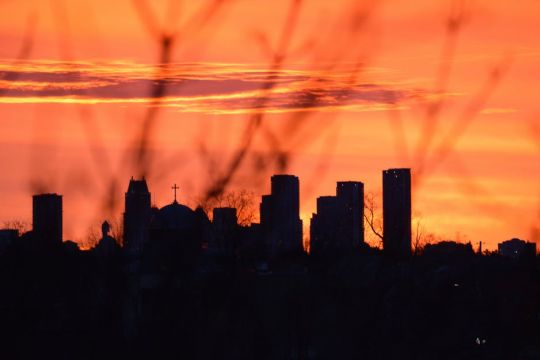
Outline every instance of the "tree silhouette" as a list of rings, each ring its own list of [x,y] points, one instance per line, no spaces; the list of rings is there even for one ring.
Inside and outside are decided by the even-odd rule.
[[[198,203],[204,209],[207,214],[211,214],[214,208],[223,207],[230,207],[236,209],[238,225],[247,226],[254,222],[258,219],[258,209],[256,201],[255,193],[245,189],[239,190],[232,190],[222,193],[217,196],[207,200],[203,199]]]
[[[382,247],[383,237],[382,216],[380,206],[379,204],[380,202],[375,193],[371,192],[367,192],[364,197],[364,218],[365,222],[368,226],[371,232],[377,239],[376,243],[377,247]]]
[[[19,234],[23,234],[24,233],[31,230],[31,225],[29,222],[17,219],[13,220],[3,221],[3,228],[17,230]]]

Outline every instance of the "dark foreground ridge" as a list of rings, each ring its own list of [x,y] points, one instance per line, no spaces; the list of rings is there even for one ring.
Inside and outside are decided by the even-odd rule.
[[[302,248],[302,223],[299,217],[299,180],[293,175],[272,176],[272,192],[261,199],[260,223],[244,227],[237,225],[235,208],[215,208],[211,222],[202,209],[193,210],[176,200],[160,209],[152,208],[146,180],[131,180],[126,193],[123,245],[111,236],[109,223],[103,222],[101,239],[95,248],[83,252],[72,242],[62,240],[62,197],[56,194],[41,194],[33,197],[33,230],[20,235],[14,230],[0,230],[0,320],[1,358],[122,359],[540,359],[540,264],[534,244],[515,239],[500,244],[498,253],[474,251],[471,245],[448,241],[426,246],[421,253],[410,253],[410,170],[393,169],[383,172],[384,250],[370,248],[364,241],[363,183],[357,182],[338,182],[335,196],[321,197],[311,223],[312,252],[308,255]]]

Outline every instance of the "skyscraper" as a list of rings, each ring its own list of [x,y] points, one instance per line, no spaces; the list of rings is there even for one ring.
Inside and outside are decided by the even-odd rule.
[[[301,252],[303,248],[302,243],[302,222],[299,215],[300,211],[299,206],[300,199],[299,194],[299,181],[298,177],[291,175],[274,175],[271,179],[271,194],[264,196],[261,205],[261,224],[264,234],[267,250],[272,257],[278,255],[296,253]]]
[[[151,214],[151,196],[145,179],[137,180],[131,179],[125,197],[124,230],[124,246],[130,254],[136,255],[140,253],[149,236],[149,226]]]
[[[312,215],[310,226],[310,254],[316,256],[327,255],[335,249],[338,238],[337,230],[339,226],[340,218],[339,204],[336,196],[322,196],[317,198],[317,213]]]
[[[400,257],[410,256],[411,252],[411,174],[410,169],[389,169],[383,171],[383,244],[384,252],[390,255]]]
[[[359,182],[348,181],[346,182],[338,182],[336,188],[336,196],[322,196],[317,199],[317,213],[313,214],[312,221],[310,225],[310,253],[317,255],[330,255],[337,252],[347,252],[359,248],[364,241],[364,225],[363,221],[364,211],[364,192],[363,183]]]
[[[62,244],[62,196],[57,194],[39,194],[33,196],[33,233],[39,246],[48,247],[54,247]]]
[[[351,249],[357,248],[364,243],[364,186],[363,182],[347,181],[345,182],[337,182],[336,195],[342,212],[340,240],[342,248]]]

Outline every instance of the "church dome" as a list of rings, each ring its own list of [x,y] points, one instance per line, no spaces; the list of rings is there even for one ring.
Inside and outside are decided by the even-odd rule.
[[[152,228],[167,230],[178,230],[191,229],[197,226],[197,219],[196,214],[193,210],[186,206],[174,201],[173,203],[165,206],[157,211],[152,222]]]

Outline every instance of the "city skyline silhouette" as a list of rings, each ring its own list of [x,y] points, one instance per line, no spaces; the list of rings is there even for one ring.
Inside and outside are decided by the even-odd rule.
[[[344,181],[336,183],[336,196],[321,196],[310,226],[312,242],[309,253],[302,246],[302,223],[299,217],[300,179],[293,175],[280,174],[271,176],[271,193],[261,197],[259,223],[238,224],[238,208],[214,206],[212,220],[202,208],[192,209],[176,201],[177,184],[172,185],[172,202],[160,208],[151,204],[151,187],[145,179],[131,178],[126,189],[121,239],[110,236],[111,226],[105,219],[101,226],[101,236],[93,248],[81,251],[76,243],[62,238],[62,194],[37,194],[33,196],[33,228],[21,234],[17,229],[0,229],[0,278],[7,292],[0,299],[0,310],[9,320],[1,327],[3,339],[11,339],[0,352],[11,357],[32,358],[41,354],[58,357],[107,358],[134,358],[161,357],[302,359],[340,357],[427,359],[435,357],[448,359],[534,357],[537,351],[539,330],[537,312],[540,301],[540,275],[536,244],[514,238],[499,244],[495,253],[454,241],[413,243],[411,228],[411,185],[415,175],[403,168],[382,170],[383,193],[382,248],[370,247],[364,240],[364,218],[371,229],[376,226],[364,212],[364,185],[360,182]],[[29,341],[37,347],[22,347],[22,341]],[[12,328],[24,328],[25,338]],[[330,321],[327,312],[337,315]],[[57,335],[68,342],[58,342]]]
[[[362,212],[359,218],[363,220],[356,227],[361,230],[361,242],[364,242],[364,231],[367,231],[368,235],[367,245],[382,248],[383,244],[382,229],[384,209],[383,202],[384,197],[383,194],[377,195],[370,191],[364,192],[364,184],[359,181],[352,181],[337,181],[338,193],[341,186],[349,185],[360,184],[361,188],[359,197],[361,202],[360,208]],[[459,238],[459,233],[456,233],[457,238],[437,236],[433,233],[422,233],[420,228],[422,219],[422,216],[415,218],[412,214],[412,205],[408,205],[407,225],[408,229],[401,230],[410,234],[410,238],[405,243],[412,244],[412,237],[422,237],[423,246],[428,243],[432,243],[450,240],[451,241],[474,243],[475,247],[484,245],[484,250],[497,250],[499,244],[496,244],[490,248],[485,246],[485,242],[481,240],[475,241],[467,238],[463,239]],[[230,206],[234,207],[235,201],[245,201],[240,206],[244,207],[243,211],[249,213],[243,214],[250,220],[241,224],[242,225],[258,224],[261,220],[261,212],[255,209],[259,204],[254,193],[249,193],[239,188],[238,193],[234,191],[226,194]],[[7,230],[17,230],[21,235],[26,231],[31,230],[34,221],[27,222],[19,220],[13,221],[4,221],[3,228]],[[314,220],[313,215],[307,222],[300,218],[303,223],[301,231],[303,233],[301,242],[304,249],[309,250],[312,235],[310,229]],[[318,206],[329,207],[327,211],[336,212],[335,206],[330,204],[336,199],[339,200],[339,193],[337,198],[332,196],[322,195],[317,197],[317,209],[312,213],[316,218]],[[97,245],[94,233],[87,234],[83,242],[76,242],[78,247],[84,250],[89,250]],[[34,200],[34,213],[36,209],[35,203],[36,199],[43,198],[55,198],[62,203],[62,194],[48,193],[36,194],[33,196]],[[205,215],[212,219],[213,209],[223,208],[222,199],[204,208]],[[389,169],[388,172],[405,170],[409,173],[407,183],[409,195],[408,203],[411,203],[410,194],[412,191],[410,169]],[[114,225],[116,231],[122,233],[124,230],[118,222],[118,214],[114,214],[109,218],[104,221],[117,221]],[[181,188],[175,183],[170,187],[172,195],[173,203],[177,203],[178,191]],[[134,186],[142,186],[147,189],[146,181],[143,176],[143,179],[133,182]],[[149,208],[158,208],[158,205],[149,196],[147,200]],[[64,233],[62,224],[66,221],[62,219],[57,226],[56,232]],[[52,211],[53,204],[46,205],[43,211]],[[260,206],[264,205],[265,198],[269,195],[261,195]],[[71,239],[62,237],[62,241],[74,241]],[[329,205],[320,205],[318,201],[323,201]],[[375,229],[373,225],[378,225],[381,229]],[[245,208],[249,201],[250,209]],[[300,215],[300,206],[297,204],[298,209]],[[387,199],[393,195],[388,194]],[[415,225],[418,229],[412,229]],[[389,176],[382,176],[385,179]],[[132,182],[135,177],[131,177]],[[382,187],[384,194],[384,184]],[[186,197],[185,192],[182,196]],[[197,207],[202,206],[198,203]],[[367,210],[368,214],[364,215]],[[130,181],[130,189],[132,184]],[[165,199],[165,206],[167,203]]]
[[[261,196],[258,215],[248,214],[250,222],[240,223],[237,215],[239,210],[233,203],[218,205],[208,209],[192,209],[178,202],[177,197],[178,186],[175,182],[172,187],[174,201],[160,208],[152,202],[152,194],[145,178],[137,179],[131,177],[126,193],[122,224],[117,228],[118,240],[110,237],[111,226],[106,218],[101,225],[102,237],[88,248],[76,246],[84,251],[97,249],[104,239],[129,252],[140,253],[151,238],[151,229],[165,226],[182,227],[200,217],[220,229],[211,240],[198,233],[200,244],[196,246],[202,249],[202,241],[206,244],[222,241],[222,245],[234,252],[224,235],[236,228],[251,232],[252,242],[260,241],[267,258],[280,257],[281,252],[297,254],[314,252],[316,256],[357,250],[366,247],[380,248],[391,257],[404,258],[422,253],[427,246],[459,241],[428,237],[418,232],[413,234],[411,169],[386,169],[382,173],[383,193],[381,218],[375,219],[376,204],[372,203],[373,199],[364,197],[364,183],[357,181],[340,181],[336,183],[336,196],[318,196],[317,201],[317,212],[313,214],[306,227],[299,216],[300,181],[297,176],[286,174],[276,174],[271,177],[271,194]],[[65,242],[77,244],[63,237],[62,225],[64,221],[63,196],[55,193],[33,194],[32,229],[25,229],[21,223],[6,224],[1,230],[5,236],[4,248],[9,247],[19,237],[31,236],[39,239],[39,246],[56,247]],[[536,243],[513,238],[497,245],[498,251],[502,255],[518,258],[522,250],[536,256]],[[367,230],[380,241],[374,245],[365,241]],[[476,252],[480,255],[487,251],[479,241]],[[173,236],[181,241],[185,236],[178,234]],[[310,234],[302,234],[307,226]],[[278,249],[278,243],[285,248]],[[234,237],[240,236],[234,231]]]
[[[0,289],[0,358],[13,359],[346,359],[540,359],[540,256],[540,131],[538,95],[540,8],[538,0],[506,1],[352,0],[203,0],[195,2],[176,0],[29,0],[0,2]]]
[[[66,237],[84,246],[90,233],[99,233],[102,217],[120,219],[122,199],[119,191],[125,178],[144,175],[153,182],[156,203],[164,204],[170,197],[168,189],[174,182],[182,186],[181,200],[193,207],[214,201],[225,192],[246,190],[258,197],[268,191],[266,179],[275,173],[293,173],[303,179],[301,195],[302,221],[307,224],[316,207],[317,195],[333,195],[336,180],[363,181],[372,193],[380,195],[379,168],[410,168],[415,172],[413,217],[421,218],[424,231],[440,238],[476,242],[493,251],[499,242],[514,236],[536,242],[538,234],[538,131],[536,103],[528,74],[535,73],[534,38],[536,23],[529,17],[537,5],[529,0],[512,14],[502,2],[482,6],[459,0],[449,0],[438,4],[415,0],[410,10],[381,1],[355,3],[344,0],[328,5],[321,1],[282,0],[267,8],[230,1],[206,1],[196,6],[135,1],[110,6],[101,0],[92,3],[57,1],[51,5],[39,0],[18,4],[11,2],[2,5],[5,26],[0,33],[5,50],[0,56],[1,164],[0,195],[9,206],[0,208],[0,223],[18,221],[31,223],[29,195],[51,191],[66,195],[64,207],[81,215],[63,224]],[[314,39],[313,26],[320,28],[323,35]],[[328,22],[318,16],[327,12]]]

